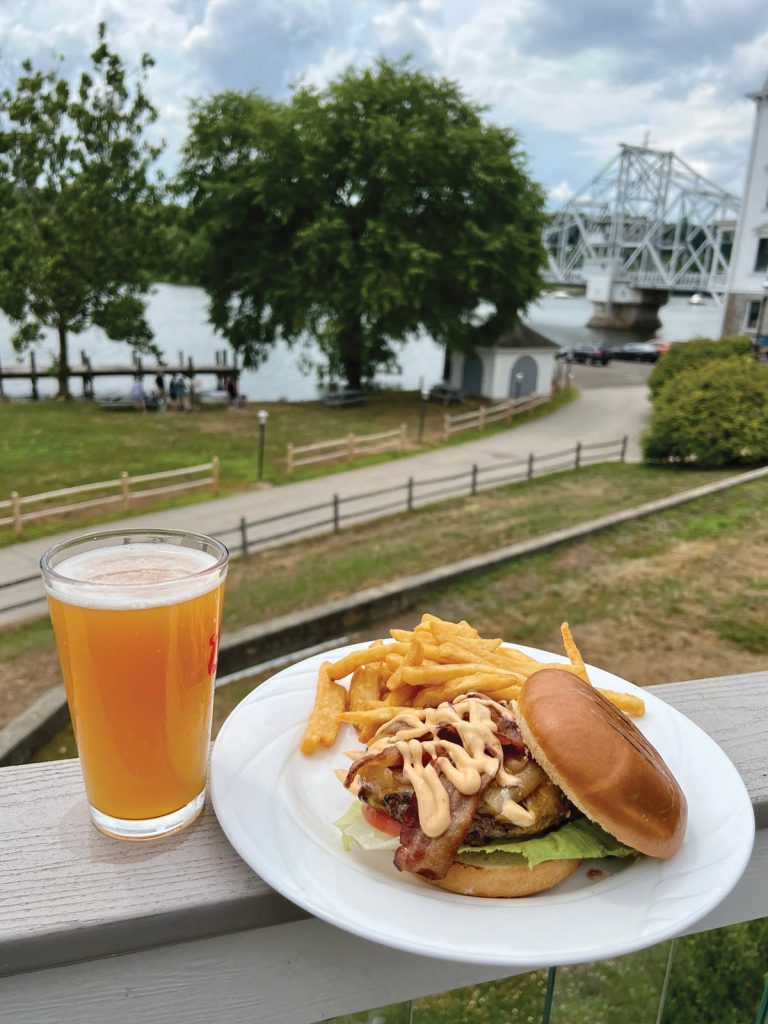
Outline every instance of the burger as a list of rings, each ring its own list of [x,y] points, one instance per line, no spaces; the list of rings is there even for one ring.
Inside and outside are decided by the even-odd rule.
[[[545,891],[570,876],[587,858],[648,856],[668,859],[682,846],[688,812],[684,794],[662,758],[631,720],[593,688],[567,670],[545,669],[528,677],[516,702],[499,701],[480,693],[466,694],[436,708],[405,710],[379,730],[365,753],[354,761],[342,781],[358,801],[337,823],[347,847],[395,848],[394,866],[454,893],[485,897],[517,897]]]

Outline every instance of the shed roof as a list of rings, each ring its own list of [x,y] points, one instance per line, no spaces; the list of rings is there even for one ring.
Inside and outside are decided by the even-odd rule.
[[[518,320],[511,325],[501,328],[495,318],[477,329],[475,340],[475,347],[523,348],[528,349],[559,350],[561,346]]]

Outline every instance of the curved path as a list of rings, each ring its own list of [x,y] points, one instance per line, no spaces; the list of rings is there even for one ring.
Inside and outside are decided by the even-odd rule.
[[[646,385],[640,383],[611,386],[609,369],[578,368],[575,381],[583,389],[578,399],[554,413],[515,428],[462,444],[448,446],[392,461],[271,488],[257,489],[202,503],[139,515],[105,525],[105,529],[150,527],[183,529],[215,536],[233,530],[244,516],[249,522],[303,510],[330,501],[335,493],[342,499],[373,490],[403,489],[409,478],[420,479],[470,472],[473,464],[486,468],[507,460],[527,458],[530,452],[541,455],[575,446],[577,440],[585,444],[619,439],[628,435],[627,461],[640,461],[639,438],[647,423],[649,408]],[[0,549],[0,583],[36,576],[42,553],[53,543],[83,534],[82,528]],[[0,589],[0,626],[43,614],[45,609],[40,582],[36,581]],[[263,536],[302,524],[301,514],[284,523],[272,524],[261,532]],[[369,500],[371,512],[366,518],[375,518],[375,506],[386,502],[386,496]],[[253,544],[258,542],[259,530],[249,531]],[[354,510],[362,512],[366,507],[362,501]],[[321,513],[315,512],[306,521],[316,520]],[[404,505],[404,490],[399,494]],[[297,539],[287,536],[286,543]]]

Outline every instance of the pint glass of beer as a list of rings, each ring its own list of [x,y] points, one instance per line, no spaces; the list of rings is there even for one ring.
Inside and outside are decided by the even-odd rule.
[[[228,562],[228,549],[214,539],[186,532],[137,530],[103,532],[53,546],[42,558],[41,565],[93,825],[108,836],[131,840],[149,839],[176,832],[195,820],[203,808],[224,583]]]

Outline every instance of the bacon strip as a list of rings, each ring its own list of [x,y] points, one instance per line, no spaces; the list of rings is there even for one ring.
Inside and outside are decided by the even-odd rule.
[[[497,734],[499,741],[505,749],[505,757],[511,754],[523,757],[526,751],[525,745],[520,730],[516,721],[510,717],[504,716],[500,716],[495,719],[497,730]]]
[[[374,767],[393,768],[402,763],[402,756],[394,745],[372,754],[365,754],[351,765],[344,781],[344,786],[349,789],[360,770],[365,774],[365,768],[369,766]]]
[[[456,854],[472,824],[483,792],[491,780],[485,777],[480,791],[468,797],[463,794],[439,772],[441,782],[448,794],[450,803],[451,822],[446,832],[435,838],[427,837],[420,827],[417,802],[414,794],[401,825],[400,846],[395,854],[394,863],[398,870],[416,873],[428,879],[441,879],[445,877],[455,858]]]

